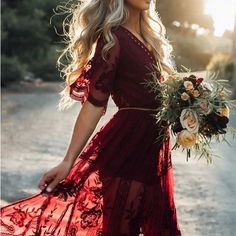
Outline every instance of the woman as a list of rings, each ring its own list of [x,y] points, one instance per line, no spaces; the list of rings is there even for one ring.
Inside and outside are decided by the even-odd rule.
[[[160,65],[162,72],[170,73],[173,69],[170,63],[170,46],[165,38],[164,28],[157,15],[150,17],[150,13],[154,6],[149,0],[87,0],[79,7],[75,9],[68,34],[70,41],[64,53],[69,53],[72,59],[70,64],[64,68],[68,86],[61,92],[62,96],[59,105],[60,110],[70,107],[74,102],[79,101],[83,104],[75,124],[70,144],[62,162],[44,174],[37,185],[42,191],[35,195],[10,204],[2,208],[1,227],[2,235],[71,235],[137,236],[141,233],[146,236],[180,236],[174,200],[171,158],[169,136],[169,130],[166,130],[168,137],[158,142],[154,142],[161,134],[153,116],[160,103],[154,92],[148,90],[143,83],[153,71],[159,80],[163,78],[156,65]],[[105,125],[94,135],[89,143],[85,146],[100,119],[106,112],[108,100],[110,95],[119,109]],[[92,45],[96,46],[93,55]]]

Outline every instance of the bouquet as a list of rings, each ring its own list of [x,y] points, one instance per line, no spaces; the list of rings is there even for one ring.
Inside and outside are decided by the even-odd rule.
[[[229,132],[234,135],[236,134],[236,130],[232,127],[228,127],[230,110],[235,107],[234,103],[235,101],[227,99],[227,95],[231,93],[230,89],[228,87],[228,81],[222,80],[217,80],[215,75],[211,74],[207,79],[202,78],[192,74],[188,71],[186,76],[176,72],[168,76],[167,80],[157,78],[156,73],[151,74],[153,79],[144,81],[144,84],[157,94],[156,99],[160,100],[162,105],[155,115],[157,123],[160,122],[171,128],[171,133],[176,137],[176,142],[173,148],[174,149],[181,147],[187,151],[187,162],[192,152],[200,158],[205,157],[208,163],[212,163],[212,157],[217,155],[212,152],[211,145],[212,141],[220,142],[224,141],[228,143],[226,139],[225,134]],[[162,136],[157,139],[163,138]]]

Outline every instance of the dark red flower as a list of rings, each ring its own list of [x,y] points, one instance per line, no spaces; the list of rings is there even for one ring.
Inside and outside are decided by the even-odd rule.
[[[27,216],[26,212],[25,212],[20,209],[15,209],[17,210],[13,213],[11,215],[10,221],[12,221],[12,222],[20,227],[22,227],[24,224],[24,220],[25,220]]]
[[[196,80],[196,84],[199,85],[201,84],[204,79],[203,78],[199,78]]]
[[[70,229],[69,227],[68,235],[71,236],[76,236],[78,231],[78,228],[75,224],[71,224]]]
[[[92,208],[86,211],[86,209],[81,215],[81,220],[82,218],[81,225],[82,228],[93,227],[97,226],[99,218],[100,218],[102,214],[102,210],[98,209],[99,210],[94,209],[96,208],[96,206]]]

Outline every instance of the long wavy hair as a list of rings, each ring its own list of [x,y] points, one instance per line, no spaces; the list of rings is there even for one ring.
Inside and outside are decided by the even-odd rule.
[[[58,7],[64,11],[69,13],[63,22],[63,32],[66,39],[65,42],[67,46],[65,48],[62,52],[57,61],[57,65],[63,68],[59,70],[63,74],[62,77],[65,81],[65,88],[60,92],[61,98],[57,106],[58,110],[63,110],[69,108],[75,101],[69,97],[70,86],[80,74],[83,68],[90,59],[93,54],[97,39],[102,32],[106,41],[106,43],[102,51],[102,57],[106,60],[106,55],[110,48],[114,46],[115,41],[111,33],[111,28],[115,26],[123,25],[129,17],[129,12],[125,4],[124,0],[87,0],[83,1],[79,1],[78,5],[70,4],[68,8],[68,4]],[[171,57],[172,47],[166,37],[166,30],[155,8],[155,0],[152,0],[149,10],[144,10],[141,12],[140,19],[141,34],[156,58],[159,67],[161,66],[163,72],[169,74],[174,70],[171,61]],[[60,62],[65,57],[70,62],[66,65]]]

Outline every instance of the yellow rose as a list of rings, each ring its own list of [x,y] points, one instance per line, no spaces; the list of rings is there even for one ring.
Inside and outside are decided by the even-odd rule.
[[[197,90],[193,90],[192,94],[193,94],[194,97],[199,97],[200,95],[199,91]]]
[[[219,112],[221,116],[225,116],[225,117],[229,118],[230,110],[227,106],[226,107],[222,107],[217,110]]]
[[[181,99],[185,101],[187,101],[189,99],[189,95],[185,92],[181,94]]]
[[[189,148],[191,147],[197,142],[198,138],[198,134],[194,133],[191,133],[187,130],[182,130],[179,134],[178,132],[177,139],[177,143],[183,147],[184,148]]]

